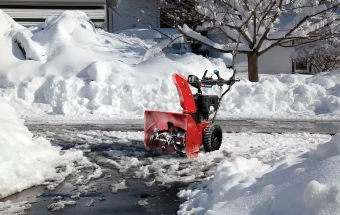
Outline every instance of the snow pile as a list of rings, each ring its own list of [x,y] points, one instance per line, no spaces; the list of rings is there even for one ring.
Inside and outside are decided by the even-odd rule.
[[[141,117],[145,108],[153,108],[171,110],[179,110],[178,100],[175,87],[172,83],[171,76],[174,71],[187,75],[196,71],[202,74],[206,68],[210,70],[216,69],[226,70],[222,60],[210,61],[202,57],[190,54],[183,56],[173,56],[169,58],[162,56],[157,57],[141,62],[147,49],[155,44],[146,42],[137,38],[131,38],[116,34],[110,34],[94,29],[84,12],[66,11],[56,17],[47,19],[43,25],[32,28],[14,28],[8,27],[0,41],[0,45],[5,47],[3,51],[4,55],[0,57],[0,85],[3,96],[7,97],[21,112],[24,116],[46,117],[46,113],[50,115],[61,114],[69,116],[108,115],[123,117]],[[24,54],[20,51],[19,46],[24,50]]]
[[[263,215],[270,214],[337,214],[340,209],[340,188],[339,183],[340,173],[339,169],[340,155],[340,135],[338,134],[332,138],[329,142],[318,146],[316,150],[296,156],[291,155],[276,162],[263,163],[256,158],[251,158],[237,157],[228,161],[226,160],[219,164],[215,172],[214,178],[206,181],[190,185],[188,189],[182,190],[179,194],[179,196],[188,200],[181,207],[178,214],[226,214],[259,214]]]
[[[15,111],[10,105],[0,100],[0,181],[0,199],[33,186],[42,184],[47,185],[48,189],[53,189],[65,179],[65,177],[74,172],[85,167],[95,167],[83,155],[82,151],[72,150],[64,152],[58,147],[51,146],[51,143],[42,137],[33,138],[33,136],[24,125],[24,121],[17,118]]]
[[[340,109],[340,87],[339,89],[340,77],[338,71],[328,73],[315,75],[316,76],[296,75],[287,75],[265,76],[257,83],[242,82],[235,85],[234,88],[226,98],[222,106],[222,116],[229,116],[261,118],[267,117],[280,118],[330,118],[339,119]]]
[[[220,70],[222,78],[227,78],[231,76],[231,71],[227,69],[224,62],[228,56],[217,59],[209,59],[189,53],[182,55],[158,53],[167,41],[157,44],[153,41],[127,36],[123,34],[111,34],[95,29],[84,12],[76,11],[66,11],[55,17],[48,18],[44,24],[30,28],[25,28],[19,25],[0,10],[0,22],[4,23],[0,29],[0,44],[2,48],[0,55],[0,95],[10,101],[12,105],[19,110],[19,114],[27,118],[42,119],[56,119],[60,118],[77,119],[101,119],[134,118],[141,119],[145,109],[157,109],[169,111],[181,111],[176,89],[171,78],[172,73],[177,72],[183,75],[194,74],[201,77],[206,69],[211,72],[216,69]],[[223,101],[219,118],[316,118],[339,119],[340,101],[339,72],[312,76],[290,75],[262,75],[260,83],[249,83],[244,74],[237,74],[242,77],[242,81],[237,83]],[[216,87],[213,91],[207,90],[208,93],[219,94],[220,90]]]

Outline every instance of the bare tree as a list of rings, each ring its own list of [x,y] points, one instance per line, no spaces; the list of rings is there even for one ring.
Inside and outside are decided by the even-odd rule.
[[[314,68],[316,72],[324,72],[333,70],[340,69],[340,41],[337,39],[332,39],[330,40],[321,41],[314,43],[312,43],[297,47],[295,53],[293,57],[294,62],[299,63],[308,63]]]
[[[248,55],[248,77],[250,81],[258,82],[258,57],[276,46],[290,47],[297,46],[293,41],[299,41],[298,45],[301,45],[331,38],[338,36],[339,24],[339,16],[336,11],[340,4],[340,1],[323,1],[321,2],[313,0],[218,0],[212,1],[200,0],[196,0],[197,6],[195,7],[198,12],[205,17],[203,24],[193,29],[186,25],[179,25],[177,26],[182,33],[211,47],[222,52],[233,52],[237,42],[238,35],[240,35],[240,41],[239,52]],[[223,33],[223,37],[217,42],[211,40],[206,37],[199,34],[199,31],[208,30],[212,29]]]
[[[337,10],[340,5],[340,0],[319,1],[315,0],[208,0],[146,0],[142,1],[136,0],[134,4],[138,6],[143,15],[158,17],[162,22],[169,26],[175,26],[185,35],[201,43],[209,46],[221,52],[230,53],[234,52],[239,37],[240,41],[238,53],[246,54],[248,58],[248,77],[250,81],[256,82],[259,80],[258,75],[258,57],[276,46],[289,47],[293,47],[333,38],[338,36],[340,15],[339,17]],[[157,30],[157,27],[143,19],[137,13],[132,13],[127,9],[124,14],[129,14],[150,28]],[[208,31],[215,32],[218,36],[218,40],[213,41],[207,38],[206,34],[201,34]],[[153,9],[149,8],[150,3],[157,6]]]
[[[197,4],[196,0],[161,0],[160,14],[159,19],[160,17],[161,22],[170,27],[175,27],[179,25],[181,26],[185,24],[191,28],[195,28],[203,23],[205,17],[196,10],[197,6]]]
[[[115,13],[122,14],[125,16],[132,17],[147,26],[152,28],[156,28],[156,26],[149,26],[146,24],[146,20],[141,17],[141,15],[146,15],[149,17],[155,17],[161,21],[162,28],[166,26],[174,29],[177,25],[183,25],[185,24],[192,28],[194,28],[202,24],[204,19],[204,15],[200,14],[196,9],[197,4],[196,0],[130,0],[128,3],[129,7],[125,8],[120,8],[119,5],[120,0],[106,0],[106,5],[112,9]],[[132,10],[132,8],[137,8],[140,10]]]

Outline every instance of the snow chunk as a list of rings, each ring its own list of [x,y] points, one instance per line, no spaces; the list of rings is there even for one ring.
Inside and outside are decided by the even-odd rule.
[[[94,206],[94,199],[92,199],[86,203],[85,204],[85,205],[83,206],[88,207]]]
[[[51,205],[47,206],[47,209],[51,211],[58,211],[64,208],[66,207],[64,206],[69,206],[74,205],[77,203],[74,201],[58,201],[60,202],[49,204]]]
[[[123,190],[128,188],[128,186],[126,184],[125,180],[121,181],[120,183],[114,184],[112,185],[111,190],[112,193],[118,193],[118,190]]]
[[[304,191],[303,196],[303,197],[306,207],[311,208],[320,208],[327,207],[328,204],[336,202],[336,199],[338,195],[339,191],[336,187],[331,187],[327,185],[323,184],[321,184],[318,182],[314,180],[307,184],[307,185]]]
[[[149,205],[148,200],[146,199],[142,200],[140,200],[138,201],[138,205],[145,207],[148,207]]]

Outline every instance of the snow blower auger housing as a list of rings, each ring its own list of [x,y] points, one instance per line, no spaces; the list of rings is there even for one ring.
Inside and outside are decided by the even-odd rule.
[[[185,155],[190,158],[197,157],[201,145],[203,144],[205,151],[209,152],[220,149],[222,138],[222,128],[214,123],[216,115],[220,106],[223,97],[230,89],[233,84],[239,80],[235,78],[236,70],[229,80],[225,80],[220,77],[218,69],[213,72],[217,76],[217,80],[210,77],[206,77],[207,72],[206,70],[201,80],[196,75],[189,75],[187,80],[181,75],[176,73],[171,76],[177,89],[182,109],[182,113],[168,112],[164,111],[146,110],[144,114],[144,144],[147,150],[153,150],[165,152],[176,153],[180,155]],[[201,87],[210,88],[215,85],[222,87],[225,85],[229,86],[219,98],[217,95],[203,95]],[[198,90],[196,94],[192,94],[189,84],[190,85]],[[213,119],[209,120],[209,116],[214,113]]]

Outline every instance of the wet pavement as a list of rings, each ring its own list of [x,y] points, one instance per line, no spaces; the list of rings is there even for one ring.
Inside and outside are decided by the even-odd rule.
[[[243,132],[266,133],[288,133],[286,132],[299,133],[303,132],[312,133],[329,134],[333,135],[340,132],[340,121],[329,121],[325,120],[321,121],[309,120],[300,121],[278,120],[217,120],[215,123],[220,124],[224,132],[233,133]],[[28,128],[32,131],[44,130],[48,128],[53,129],[63,126],[65,128],[76,129],[81,131],[90,130],[113,131],[143,131],[143,122],[140,120],[133,120],[130,124],[128,120],[124,123],[116,124],[111,124],[108,122],[98,122],[71,124],[61,124],[57,123],[43,124],[35,123],[33,122],[27,123]]]
[[[10,200],[14,202],[27,201],[32,203],[32,208],[25,212],[30,215],[43,214],[56,214],[47,209],[48,206],[59,201],[76,201],[75,205],[66,206],[57,213],[74,215],[81,214],[147,214],[168,215],[177,214],[178,209],[182,201],[177,196],[178,190],[189,185],[184,183],[168,184],[165,186],[155,183],[148,187],[147,184],[153,178],[140,179],[134,178],[132,174],[127,173],[123,174],[116,168],[100,162],[98,158],[105,156],[105,152],[110,150],[123,151],[127,155],[132,151],[131,156],[136,152],[144,153],[145,149],[141,141],[130,140],[130,144],[120,143],[121,140],[105,136],[95,137],[103,142],[91,144],[85,139],[70,137],[63,137],[64,132],[70,131],[75,134],[86,131],[143,131],[143,125],[140,123],[114,124],[105,123],[99,124],[90,123],[86,124],[61,124],[53,123],[49,124],[29,123],[26,124],[31,132],[36,135],[43,136],[50,140],[52,144],[62,146],[64,151],[73,148],[79,149],[84,151],[84,155],[102,168],[103,173],[101,177],[92,181],[86,185],[86,191],[81,193],[79,197],[74,197],[83,187],[79,186],[74,183],[76,179],[70,176],[55,190],[48,190],[43,186],[34,187],[1,200]],[[299,132],[330,134],[335,134],[340,132],[340,122],[336,121],[294,121],[274,120],[270,121],[260,120],[229,120],[225,121],[215,121],[220,124],[225,132],[244,132],[267,133],[284,133],[288,132],[292,133]],[[120,190],[116,193],[112,193],[112,184],[117,184],[123,180],[126,180],[127,189]],[[115,142],[115,144],[110,144],[107,142]]]
[[[11,200],[13,202],[27,201],[33,206],[25,212],[29,215],[52,214],[56,214],[47,208],[52,204],[61,201],[75,201],[75,205],[68,205],[61,209],[57,213],[75,215],[98,214],[109,214],[126,215],[141,214],[170,215],[177,214],[178,209],[182,201],[176,196],[180,189],[186,187],[190,183],[170,183],[165,186],[155,183],[148,184],[153,178],[138,179],[134,177],[133,172],[126,172],[122,173],[119,168],[101,161],[104,159],[113,161],[115,159],[108,157],[107,153],[111,151],[123,151],[127,155],[134,156],[135,152],[146,153],[143,142],[135,140],[129,140],[130,144],[120,143],[122,140],[110,136],[100,135],[93,140],[77,138],[79,130],[89,130],[82,126],[75,128],[71,126],[39,126],[37,127],[28,126],[32,133],[37,136],[42,136],[50,140],[53,145],[61,146],[65,151],[74,148],[83,151],[85,156],[92,162],[101,167],[103,173],[100,178],[92,180],[89,184],[83,185],[77,184],[78,177],[71,175],[65,179],[65,181],[54,190],[49,190],[42,186],[34,187],[0,200],[3,201]],[[112,192],[112,186],[124,181],[128,188]],[[160,156],[156,153],[149,156]],[[142,160],[149,157],[138,157]],[[93,136],[98,135],[94,132]],[[84,175],[91,173],[85,172]],[[98,143],[99,140],[104,142]]]
[[[48,190],[43,186],[34,187],[1,200],[3,201],[10,200],[13,202],[27,201],[32,204],[32,208],[26,211],[27,215],[53,214],[57,213],[47,209],[48,206],[59,201],[75,201],[76,205],[66,206],[58,212],[69,215],[104,214],[112,214],[125,215],[140,214],[145,215],[152,214],[159,215],[176,214],[181,202],[177,197],[178,190],[184,185],[178,185],[174,184],[168,187],[154,185],[147,187],[143,180],[137,179],[129,179],[126,181],[127,189],[120,190],[116,193],[111,193],[111,185],[118,180],[122,179],[117,172],[111,169],[103,169],[104,176],[92,182],[88,186],[87,194],[82,194],[75,198],[72,196],[77,194],[78,188],[68,180],[63,183],[55,190]]]
[[[333,135],[340,132],[340,121],[296,121],[274,120],[241,120],[239,121],[217,121],[216,123],[221,125],[223,130],[226,132],[242,132],[265,133],[300,133],[304,132],[314,134],[316,133],[321,134],[329,134]]]
[[[47,208],[52,203],[57,202],[58,197],[63,198],[60,200],[75,200],[77,205],[67,206],[60,212],[63,214],[75,215],[96,214],[119,214],[117,215],[140,214],[144,215],[151,214],[176,214],[180,203],[176,195],[178,191],[177,187],[174,185],[169,188],[156,186],[147,187],[142,180],[136,179],[130,179],[126,182],[128,189],[120,190],[116,193],[112,193],[110,185],[120,176],[111,175],[111,178],[103,177],[93,182],[93,190],[81,195],[76,199],[69,198],[76,193],[73,191],[76,189],[73,185],[66,182],[61,185],[56,191],[45,191],[37,196],[37,201],[27,213],[28,215],[47,214],[55,214],[55,212],[48,211]],[[111,174],[112,170],[105,170],[105,174]]]

